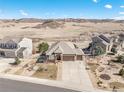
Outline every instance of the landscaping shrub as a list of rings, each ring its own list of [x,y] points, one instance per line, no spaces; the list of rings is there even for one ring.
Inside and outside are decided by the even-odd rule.
[[[120,68],[119,75],[124,77],[124,69],[122,68],[121,70]]]
[[[103,82],[99,80],[97,83],[98,86],[101,87],[101,85]]]
[[[39,67],[37,71],[42,72],[44,69],[41,67]]]
[[[94,56],[98,56],[104,54],[105,54],[105,52],[103,48],[99,46],[95,46],[95,48],[93,50],[93,54]]]
[[[116,48],[112,48],[111,50],[115,55],[117,52]]]
[[[17,56],[15,59],[15,62],[13,63],[9,63],[12,65],[19,65],[21,62]]]
[[[48,43],[42,42],[44,43],[39,44],[37,48],[38,48],[38,52],[46,52],[47,51],[49,47]]]
[[[124,55],[121,55],[117,56],[117,61],[120,63],[124,64]]]

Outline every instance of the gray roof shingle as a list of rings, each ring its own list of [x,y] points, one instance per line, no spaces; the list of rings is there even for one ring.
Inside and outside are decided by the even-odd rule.
[[[0,43],[14,43],[18,44],[23,38],[10,37],[7,37],[3,38],[1,41],[0,39]]]
[[[47,55],[51,55],[52,53],[56,53],[69,54],[73,54],[77,55],[75,54],[83,55],[83,51],[80,49],[76,49],[72,43],[70,42],[59,41],[59,42],[54,43],[48,50],[46,53]]]

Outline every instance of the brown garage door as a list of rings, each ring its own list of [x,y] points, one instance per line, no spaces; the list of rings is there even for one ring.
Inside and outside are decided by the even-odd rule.
[[[77,55],[77,60],[83,60],[83,59],[82,55]]]
[[[63,57],[63,61],[74,61],[75,57],[73,56],[66,55],[68,56],[64,55]]]

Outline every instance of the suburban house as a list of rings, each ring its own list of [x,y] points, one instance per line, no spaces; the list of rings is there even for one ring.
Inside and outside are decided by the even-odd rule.
[[[118,34],[120,35],[116,36],[113,44],[113,48],[116,48],[117,52],[117,54],[124,54],[124,34]]]
[[[121,46],[121,48],[123,48],[124,50],[124,34],[120,34],[117,39],[117,42],[119,42]]]
[[[76,48],[76,47],[73,43],[69,42],[60,41],[58,42],[57,42],[52,45],[51,46],[46,53],[47,56],[49,61],[70,61],[83,60],[83,54],[84,54],[82,50],[78,48]]]
[[[122,52],[123,49],[124,51],[124,34],[122,34],[115,36],[111,36],[107,34],[103,35],[102,33],[101,35],[93,36],[92,38],[92,42],[88,48],[86,49],[89,49],[91,52],[91,54],[93,50],[96,46],[100,46],[106,53],[115,52],[117,53],[115,54],[118,54]]]
[[[0,57],[11,58],[17,57],[22,58],[26,58],[30,56],[31,54],[32,56],[32,40],[27,38],[16,38],[10,37],[6,37],[1,40],[0,41]]]
[[[94,36],[92,38],[92,48],[98,46],[100,46],[107,54],[107,52],[111,52],[111,50],[113,46],[113,38],[110,37],[106,35],[100,34],[102,35]]]

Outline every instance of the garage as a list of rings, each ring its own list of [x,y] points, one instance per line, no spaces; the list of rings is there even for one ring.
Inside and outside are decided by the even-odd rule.
[[[81,55],[77,55],[77,60],[83,60],[83,56]]]
[[[73,55],[63,55],[63,61],[74,61],[75,60],[75,56]]]
[[[49,57],[53,55],[55,57],[53,59],[56,61],[62,61],[60,62],[65,61],[74,61],[79,60],[79,61],[83,59],[82,57],[84,54],[82,50],[83,49],[75,48],[75,46],[72,42],[68,42],[60,41],[61,42],[57,42],[51,46],[52,47],[48,49],[50,50],[46,51],[46,55],[50,58],[48,59],[52,59]],[[78,55],[80,56],[77,56]]]

